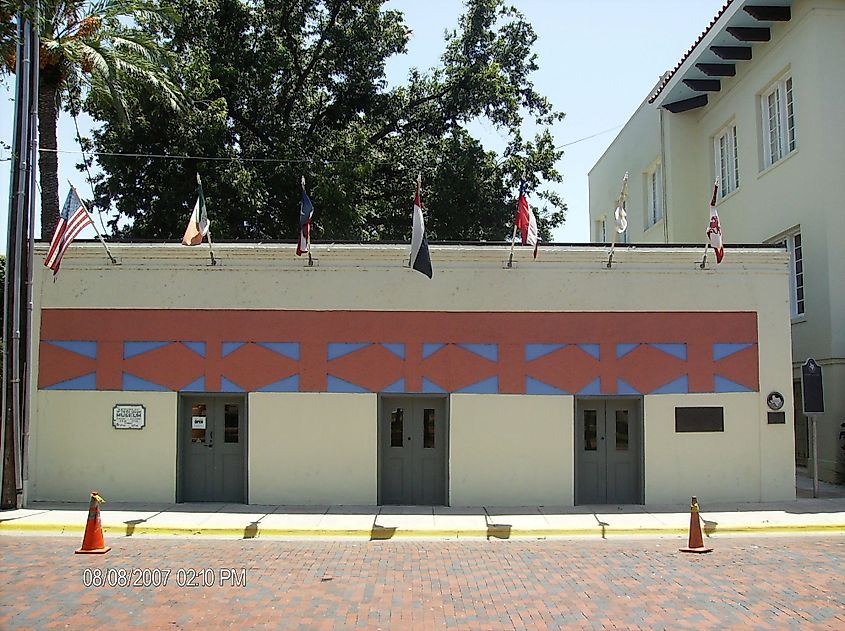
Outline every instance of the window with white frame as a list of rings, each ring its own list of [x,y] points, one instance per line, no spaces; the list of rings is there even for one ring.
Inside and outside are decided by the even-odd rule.
[[[790,260],[790,307],[792,319],[805,315],[804,277],[803,262],[803,249],[802,236],[799,228],[783,237],[780,242],[786,246]]]
[[[763,157],[763,168],[767,168],[777,162],[796,148],[793,96],[793,81],[791,77],[786,77],[773,84],[760,98],[761,105]]]
[[[663,201],[662,180],[660,164],[657,164],[653,169],[646,174],[646,191],[647,201],[646,205],[647,215],[646,228],[652,226],[662,219],[663,215]]]
[[[739,177],[737,143],[737,129],[735,124],[731,124],[719,132],[714,138],[715,170],[720,181],[719,196],[724,197],[738,188],[739,184]]]

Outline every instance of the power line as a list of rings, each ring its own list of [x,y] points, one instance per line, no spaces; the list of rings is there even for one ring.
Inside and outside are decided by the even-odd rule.
[[[561,145],[555,148],[558,149],[576,144],[610,132],[620,128],[624,125],[619,124],[615,126],[579,139]]]
[[[66,154],[76,154],[102,156],[137,158],[178,159],[182,160],[186,159],[216,161],[261,162],[290,163],[307,163],[312,161],[308,159],[289,159],[267,158],[251,158],[227,156],[202,156],[162,154],[126,153],[93,151],[87,152],[72,150],[66,150],[39,148],[39,151]],[[328,160],[323,162],[332,163],[359,162],[361,161],[335,160]]]
[[[306,158],[275,158],[253,157],[221,156],[203,156],[180,154],[130,153],[95,151],[84,152],[80,151],[39,148],[39,151],[57,153],[83,155],[87,154],[97,156],[133,158],[144,158],[182,160],[224,161],[293,164],[305,164],[314,161]],[[599,136],[621,128],[621,124],[560,145],[556,149],[567,147]],[[366,162],[361,160],[317,160],[316,162],[327,164],[356,164]],[[377,163],[392,163],[392,161],[385,160]]]

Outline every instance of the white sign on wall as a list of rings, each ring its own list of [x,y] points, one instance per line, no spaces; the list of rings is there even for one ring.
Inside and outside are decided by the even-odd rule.
[[[112,424],[115,429],[143,429],[145,426],[145,409],[143,405],[137,404],[119,404],[114,406]]]
[[[202,416],[192,416],[192,426],[191,424],[192,429],[206,429],[206,417]]]

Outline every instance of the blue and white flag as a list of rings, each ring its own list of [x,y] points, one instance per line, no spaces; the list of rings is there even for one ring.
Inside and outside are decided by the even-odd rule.
[[[302,181],[302,194],[300,206],[300,234],[296,252],[298,256],[309,252],[310,244],[310,225],[314,210],[310,200],[305,189],[305,180],[303,176]]]

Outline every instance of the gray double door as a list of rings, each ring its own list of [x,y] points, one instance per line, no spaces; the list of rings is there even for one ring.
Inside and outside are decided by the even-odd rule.
[[[642,481],[642,432],[641,401],[633,399],[596,399],[577,399],[575,431],[576,504],[637,504],[643,502]]]
[[[381,425],[379,433],[380,449],[380,492],[382,504],[426,505],[443,505],[446,501],[447,432],[445,412],[445,398],[383,398],[381,402]]]
[[[222,502],[243,503],[245,496],[244,488],[245,402],[243,397],[200,396],[184,396],[180,403],[180,416],[179,420],[181,449],[180,460],[180,500],[186,502]]]

